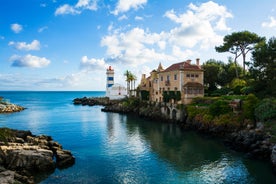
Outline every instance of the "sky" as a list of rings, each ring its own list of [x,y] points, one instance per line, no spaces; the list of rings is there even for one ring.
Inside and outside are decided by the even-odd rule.
[[[137,76],[136,86],[139,82],[143,73],[148,74],[161,63],[165,69],[172,64],[190,59],[194,62],[199,57],[201,64],[212,58],[227,63],[231,53],[217,53],[214,47],[223,44],[223,37],[232,33],[246,30],[255,33],[268,39],[276,35],[276,0],[215,0],[211,1],[195,0],[0,0],[0,90],[37,90],[50,91],[54,90],[91,91],[100,91],[105,90],[106,82],[106,69],[111,65],[115,71],[115,83],[126,85],[124,73],[127,69]]]

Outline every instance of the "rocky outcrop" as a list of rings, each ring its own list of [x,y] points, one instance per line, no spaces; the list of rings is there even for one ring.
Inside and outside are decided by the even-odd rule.
[[[77,98],[73,100],[74,105],[86,105],[90,106],[101,105],[106,106],[115,104],[119,102],[118,100],[109,100],[109,98],[107,97],[92,97],[90,98],[85,97],[81,98]]]
[[[34,183],[36,175],[42,173],[50,173],[54,171],[56,167],[59,168],[63,168],[68,167],[74,164],[75,160],[70,151],[66,150],[63,150],[61,145],[57,142],[53,141],[51,137],[43,135],[39,136],[32,135],[31,131],[22,131],[7,129],[0,129],[1,133],[6,137],[0,141],[0,165],[4,167],[0,171],[0,183]]]
[[[227,136],[226,143],[228,145],[233,149],[239,151],[245,152],[247,156],[251,158],[255,158],[263,160],[269,160],[272,152],[272,146],[270,142],[270,136],[265,134],[266,133],[258,129],[245,129],[237,132],[234,132]]]
[[[6,101],[5,102],[1,96],[0,99],[0,113],[7,113],[18,112],[24,110],[25,108],[18,105],[12,104]]]

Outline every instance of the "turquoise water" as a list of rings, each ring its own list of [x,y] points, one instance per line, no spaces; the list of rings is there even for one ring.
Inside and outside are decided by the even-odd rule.
[[[94,96],[104,96],[104,92],[0,92],[0,95],[13,102],[28,108],[22,112],[10,114],[0,114],[0,126],[19,129],[31,130],[33,134],[44,134],[51,135],[53,139],[62,144],[64,149],[71,150],[76,158],[76,162],[74,166],[61,170],[56,169],[53,173],[40,182],[41,184],[64,183],[68,184],[73,183],[105,183],[109,184],[124,183],[165,183],[189,183],[193,184],[210,183],[224,183],[228,184],[237,183],[276,183],[276,177],[273,175],[269,164],[258,161],[248,160],[242,154],[234,152],[226,148],[219,140],[213,139],[187,131],[182,131],[175,125],[158,122],[152,122],[132,116],[101,112],[101,107],[97,106],[92,107],[84,106],[73,106],[72,101],[75,97]]]

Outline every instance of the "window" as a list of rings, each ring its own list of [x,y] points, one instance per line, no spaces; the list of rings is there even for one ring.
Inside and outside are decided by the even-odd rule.
[[[168,75],[167,77],[167,81],[170,81],[170,76]]]
[[[194,74],[191,74],[191,78],[194,78]]]
[[[177,80],[177,74],[174,75],[174,80]]]
[[[163,76],[161,76],[160,80],[163,81]]]
[[[112,77],[107,77],[107,80],[112,81],[110,80],[114,80],[114,78]]]
[[[195,77],[198,78],[200,76],[197,74],[195,74]]]
[[[190,74],[187,74],[186,77],[190,77]]]
[[[177,91],[177,87],[173,88],[176,90],[174,91]]]

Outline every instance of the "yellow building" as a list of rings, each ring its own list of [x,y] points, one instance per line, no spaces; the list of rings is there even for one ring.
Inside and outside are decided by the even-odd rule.
[[[147,79],[145,74],[142,75],[141,84],[140,82],[139,88],[141,95],[145,97],[145,94],[148,94],[147,99],[151,101],[160,102],[166,102],[182,104],[189,104],[194,97],[200,97],[204,96],[204,92],[203,79],[204,73],[200,65],[200,60],[196,58],[196,63],[192,65],[191,60],[173,64],[164,70],[160,62],[157,70],[153,70],[150,75]]]

